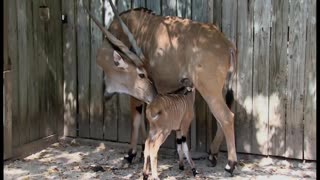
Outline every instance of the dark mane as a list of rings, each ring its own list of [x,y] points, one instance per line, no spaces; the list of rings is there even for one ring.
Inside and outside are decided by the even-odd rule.
[[[146,12],[146,13],[155,15],[155,13],[151,10],[147,8],[143,7],[139,7],[139,8],[130,9],[122,12],[118,15],[120,16],[124,14],[128,13],[132,11],[141,11]]]

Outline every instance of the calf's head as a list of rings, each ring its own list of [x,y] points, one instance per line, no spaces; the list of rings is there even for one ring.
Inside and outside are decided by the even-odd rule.
[[[97,56],[97,63],[103,70],[105,74],[105,86],[106,84],[105,92],[105,96],[109,97],[116,93],[124,93],[132,96],[147,103],[150,103],[156,95],[155,89],[152,83],[148,78],[146,71],[143,67],[138,67],[130,60],[123,54],[119,51],[115,50],[107,41],[104,41],[102,47],[98,49]]]

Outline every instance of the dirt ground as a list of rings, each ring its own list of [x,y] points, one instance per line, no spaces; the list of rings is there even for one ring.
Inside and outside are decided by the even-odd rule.
[[[143,164],[137,157],[132,165],[128,166],[124,164],[123,158],[126,153],[128,148],[111,145],[104,143],[93,145],[86,144],[75,141],[68,141],[60,141],[41,151],[19,160],[5,162],[4,171],[4,179],[21,179],[25,180],[30,179],[142,179],[142,170]],[[209,161],[204,158],[198,158],[194,160],[198,171],[201,173],[195,179],[290,179],[316,179],[316,162],[305,162],[294,160],[287,160],[275,158],[270,158],[258,156],[238,154],[239,164],[234,176],[230,177],[223,169],[227,162],[226,153],[219,153],[218,162],[216,167],[209,167]],[[158,169],[160,179],[165,179],[169,180],[178,179],[194,179],[190,168],[185,159],[185,171],[178,170],[178,159],[177,155],[173,156],[163,155],[159,152]]]

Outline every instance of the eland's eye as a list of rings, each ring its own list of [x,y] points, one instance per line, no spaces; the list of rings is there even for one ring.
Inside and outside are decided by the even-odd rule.
[[[143,74],[138,74],[140,78],[145,78],[145,75]]]

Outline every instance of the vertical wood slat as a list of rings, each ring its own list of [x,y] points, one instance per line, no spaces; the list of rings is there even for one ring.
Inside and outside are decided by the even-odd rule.
[[[177,0],[162,0],[161,8],[162,16],[176,16],[177,14]]]
[[[304,159],[312,160],[316,160],[316,125],[315,127],[316,121],[316,1],[310,0],[306,2],[308,7],[307,12],[307,19],[306,24],[307,22],[306,41],[306,60],[305,75],[304,96],[304,155]]]
[[[192,20],[198,21],[201,22],[207,22],[208,20],[208,10],[207,8],[208,4],[207,0],[198,0],[196,1],[192,1]]]
[[[235,0],[222,0],[221,5],[222,6],[221,13],[221,30],[224,34],[230,41],[236,45],[236,39],[237,21],[237,17],[233,15],[237,13],[237,1]],[[234,94],[235,96],[237,92],[235,91],[237,90],[236,85],[236,81],[237,80],[233,79],[232,86]],[[224,141],[223,141],[221,146],[220,149],[223,150],[227,150],[226,142]],[[234,112],[235,112],[235,103],[233,103],[231,107],[231,111]]]
[[[146,1],[144,0],[132,0],[132,8],[134,8],[145,7],[146,5]]]
[[[53,13],[54,9],[49,3],[48,1],[44,0],[45,1],[40,1],[39,5],[42,6],[44,5],[49,7],[50,17],[49,21],[41,20],[38,25],[43,27],[41,34],[42,38],[45,55],[44,55],[43,59],[38,59],[39,63],[44,70],[45,70],[42,75],[39,75],[39,80],[40,78],[41,85],[38,90],[39,90],[39,98],[43,103],[42,107],[44,107],[42,110],[41,118],[45,119],[43,125],[40,129],[44,129],[45,137],[54,134],[54,124],[55,119],[53,111],[53,106],[54,98],[58,99],[54,91],[55,87],[55,80],[56,76],[54,68],[54,61],[57,61],[57,59],[53,58],[53,51],[55,51],[55,40],[49,36],[53,33],[52,30],[52,21],[54,20]],[[49,80],[50,84],[46,84]],[[57,34],[59,32],[53,32]]]
[[[20,83],[19,94],[20,99],[19,104],[19,114],[20,114],[19,118],[20,134],[20,141],[19,145],[25,144],[29,141],[30,137],[29,131],[30,127],[30,123],[28,123],[28,118],[27,113],[28,109],[28,78],[29,74],[28,67],[29,69],[28,62],[30,57],[31,47],[30,42],[30,37],[32,33],[29,28],[32,23],[30,16],[28,16],[28,5],[27,7],[28,2],[31,3],[31,1],[22,0],[17,2],[17,6],[18,36],[18,41],[19,67],[24,67],[20,69],[19,76]]]
[[[146,7],[154,12],[158,15],[162,14],[161,13],[161,0],[146,0]]]
[[[78,66],[77,64],[78,72],[77,74],[78,78],[78,98],[79,114],[78,118],[79,130],[79,137],[90,137],[90,118],[89,114],[90,92],[90,59],[91,55],[90,50],[90,22],[88,14],[85,11],[82,6],[86,6],[86,7],[90,8],[89,0],[84,0],[80,1],[76,1],[77,22],[77,52]]]
[[[100,29],[96,25],[92,20],[91,23],[91,40],[90,44],[91,52],[91,63],[90,68],[91,66],[90,74],[91,72],[90,79],[90,138],[103,139],[103,83],[103,74],[102,69],[98,67],[96,63],[96,59],[97,49],[101,46],[102,38],[102,33]],[[93,13],[95,17],[97,17],[100,22],[102,22],[102,6],[101,1],[91,0],[91,4],[90,8]]]
[[[5,0],[3,2],[4,7],[3,12],[4,17],[3,18],[3,71],[6,71],[11,69],[10,64],[11,62],[9,61],[8,54],[8,22],[8,9],[9,7],[8,2],[9,1]]]
[[[121,95],[117,95],[119,104],[118,105],[119,109],[118,114],[119,112],[118,119],[118,141],[123,142],[130,142],[131,133],[132,129],[131,128],[131,119],[130,100],[130,96],[125,94],[119,94]],[[126,1],[118,1],[117,8],[118,6],[118,12],[120,13],[129,9],[130,9],[131,5],[129,0],[124,0]]]
[[[19,121],[20,121],[19,100],[19,82],[20,84],[19,77],[19,64],[18,51],[19,53],[18,44],[17,23],[17,4],[16,0],[10,0],[8,1],[9,7],[9,14],[10,20],[8,24],[8,55],[12,65],[11,67],[12,77],[12,128],[12,141],[12,146],[15,147],[19,145],[20,143],[20,129],[21,127]]]
[[[303,1],[289,1],[289,35],[288,58],[288,80],[287,84],[288,94],[287,117],[286,128],[286,156],[291,158],[295,158],[302,159],[303,155],[303,104],[304,82],[305,58],[305,51],[306,29],[306,3]]]
[[[32,97],[33,101],[32,106],[34,110],[29,114],[34,114],[33,120],[36,120],[32,124],[33,128],[31,136],[33,140],[46,136],[46,132],[48,120],[47,118],[43,118],[43,110],[45,106],[44,103],[40,104],[41,102],[45,102],[46,94],[40,93],[39,89],[43,89],[44,85],[43,86],[43,81],[41,81],[40,77],[44,77],[47,69],[44,62],[46,62],[48,57],[47,52],[44,35],[45,35],[44,29],[44,25],[40,19],[39,12],[40,0],[34,0],[33,3],[33,29],[35,33],[33,33],[34,45],[34,58],[31,63],[31,68],[30,70],[33,76],[34,85],[31,87],[38,87],[32,90],[37,96]],[[34,134],[38,132],[38,135]]]
[[[177,16],[179,17],[191,19],[191,0],[177,0]]]
[[[66,1],[62,1],[62,14],[67,15],[67,23],[62,25],[63,27],[63,65],[64,79],[63,92],[64,106],[63,104],[64,110],[64,136],[68,136],[77,137],[77,105],[78,107],[77,100],[77,67],[76,50],[77,46],[76,41],[76,25],[75,18],[76,20],[75,5],[75,1],[71,0]]]
[[[212,21],[221,31],[222,21],[222,0],[213,0],[212,8]],[[211,17],[208,17],[209,20]],[[211,12],[209,15],[211,16]]]
[[[269,150],[268,154],[273,155],[279,156],[283,156],[285,152],[285,131],[284,131],[286,119],[285,117],[286,111],[286,90],[287,68],[287,44],[288,22],[288,1],[282,1],[272,0],[272,10],[273,8],[272,17],[273,17],[272,22],[271,40],[270,53],[269,77],[270,81],[269,86],[269,127],[269,139],[268,146]]]
[[[63,75],[62,77],[63,72],[62,49],[61,45],[62,43],[61,15],[61,1],[47,1],[50,12],[50,19],[48,23],[48,32],[47,30],[48,40],[45,42],[48,44],[49,54],[49,60],[47,64],[49,71],[48,78],[45,80],[52,82],[50,87],[47,86],[45,92],[50,92],[48,101],[51,105],[50,112],[46,117],[51,116],[50,122],[50,126],[51,130],[50,136],[52,134],[62,135],[63,121],[62,123],[63,115]]]
[[[3,85],[3,100],[4,104],[3,109],[4,109],[3,114],[4,127],[3,128],[3,137],[4,139],[3,144],[4,142],[3,151],[3,158],[4,160],[10,158],[12,155],[12,107],[12,74],[11,70],[10,70],[3,73],[4,84]],[[4,57],[7,58],[8,58],[8,56]]]
[[[269,65],[269,50],[270,34],[271,12],[271,0],[263,1],[265,0],[255,0],[254,5],[254,55],[253,78],[253,116],[252,137],[251,152],[257,154],[267,154],[268,146],[268,99],[269,71],[268,73]]]
[[[270,35],[271,5],[271,1],[255,1],[254,6],[254,51],[253,92],[253,122],[252,131],[253,135],[251,152],[258,154],[267,154],[268,143],[268,88],[269,80],[268,82],[269,72],[268,73],[269,65],[269,45]]]
[[[34,81],[32,80],[37,79],[37,77],[36,64],[34,60],[35,49],[34,46],[34,35],[35,33],[33,25],[34,18],[33,15],[33,1],[27,1],[26,8],[27,24],[26,29],[27,27],[27,60],[24,60],[28,63],[26,67],[28,72],[27,71],[28,76],[27,85],[28,90],[27,91],[27,114],[26,118],[27,126],[29,130],[28,135],[29,133],[29,140],[26,142],[30,142],[39,138],[39,119],[37,116],[38,112],[37,101],[38,95],[36,94],[38,90],[35,86]]]
[[[120,13],[129,9],[131,9],[131,0],[120,0],[122,1],[117,1],[117,5],[114,6],[117,6],[118,13],[120,14]]]
[[[12,151],[12,73],[10,65],[12,63],[9,61],[8,44],[8,39],[9,29],[8,25],[9,21],[9,14],[8,10],[9,8],[9,4],[8,0],[4,0],[3,6],[4,4],[3,35],[3,51],[4,49],[3,56],[4,61],[3,74],[3,81],[4,79],[3,86],[3,131],[4,129],[3,136],[3,145],[4,143],[3,152],[3,159],[6,159],[11,157]]]
[[[235,0],[222,0],[222,23],[221,27],[222,31],[228,38],[231,41],[236,45],[236,41],[237,19],[234,14],[238,13],[237,12],[237,1]]]
[[[238,23],[237,32],[238,55],[237,72],[237,93],[235,103],[236,103],[235,122],[235,126],[236,148],[237,152],[250,152],[251,148],[252,134],[249,132],[252,128],[252,86],[253,50],[253,0],[247,0],[245,1],[238,1],[238,13],[237,18]]]
[[[118,95],[116,95],[107,101],[104,100],[104,123],[103,128],[104,138],[105,140],[109,140],[116,141],[118,138],[118,126],[119,108]],[[105,10],[103,20],[106,28],[108,28],[111,23],[112,20],[114,15],[108,0],[105,0],[104,3]],[[113,2],[115,5],[115,0]],[[127,120],[128,124],[129,120]]]

